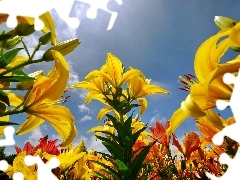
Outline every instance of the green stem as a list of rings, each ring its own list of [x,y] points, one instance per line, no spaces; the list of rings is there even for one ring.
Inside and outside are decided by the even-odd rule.
[[[36,53],[40,48],[41,47],[41,43],[39,43],[35,48],[30,58],[29,57],[29,61],[32,61],[33,58]]]
[[[12,68],[5,71],[1,73],[0,72],[0,76],[2,76],[8,73],[13,71],[14,70],[18,69],[27,65],[28,65],[41,62],[46,61],[43,59],[40,59],[32,61],[27,61]]]
[[[18,114],[25,112],[25,109],[23,109],[18,111],[14,110],[10,110],[2,114],[1,114],[0,118],[1,117],[9,115]]]
[[[26,45],[22,39],[21,40],[21,41],[27,54],[29,58],[31,57]]]

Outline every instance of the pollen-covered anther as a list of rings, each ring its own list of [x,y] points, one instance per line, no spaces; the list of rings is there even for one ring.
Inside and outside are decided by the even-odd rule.
[[[191,86],[196,83],[198,83],[198,81],[195,76],[194,76],[191,74],[185,74],[185,76],[184,74],[185,78],[181,76],[179,76],[179,81],[184,84],[184,87],[178,89],[181,89],[179,90],[189,91]]]
[[[67,102],[67,101],[70,96],[68,96],[64,98],[62,104],[66,102]]]

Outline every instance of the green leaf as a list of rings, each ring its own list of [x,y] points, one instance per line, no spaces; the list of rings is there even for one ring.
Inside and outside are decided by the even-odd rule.
[[[114,117],[108,114],[105,115],[112,121],[114,127],[117,131],[120,142],[119,142],[122,147],[123,145],[123,141],[124,143],[125,137],[123,127],[121,123]]]
[[[133,134],[133,142],[132,143],[134,144],[140,135],[141,133],[142,132],[148,127],[146,126],[142,128]]]
[[[0,67],[2,68],[4,67],[12,61],[18,53],[19,51],[23,49],[24,48],[17,48],[11,51],[6,52],[6,53],[1,56],[0,57]]]
[[[30,81],[35,80],[35,78],[26,76],[2,76],[1,78],[0,76],[0,81],[3,82],[19,82]]]
[[[133,143],[132,145],[131,141],[129,137],[126,137],[124,143],[123,149],[123,153],[124,161],[128,164],[126,165],[130,165],[131,164],[132,154],[132,149]]]
[[[118,159],[116,160],[118,167],[118,168],[121,172],[123,174],[124,178],[125,179],[130,177],[130,173],[129,169],[126,165],[125,163]]]
[[[12,122],[0,121],[0,126],[14,125],[19,125],[19,124]]]
[[[144,160],[153,144],[151,144],[149,145],[144,147],[140,153],[135,157],[131,164],[132,171],[131,172],[131,179],[136,179],[137,176],[142,166]]]
[[[99,172],[95,171],[94,172],[104,180],[108,180],[110,179],[103,174]],[[108,171],[104,171],[107,172],[109,175],[109,172]]]
[[[10,102],[8,97],[5,92],[4,92],[0,90],[0,100],[9,106],[10,106]]]
[[[123,155],[122,148],[117,147],[116,144],[117,143],[111,142],[107,141],[109,142],[103,141],[101,138],[97,137],[104,142],[101,143],[108,149],[108,150],[115,159],[121,159],[121,160],[123,159]]]
[[[99,132],[109,135],[115,142],[119,143],[119,138],[115,135],[107,131],[96,131],[94,132]]]
[[[17,75],[23,76],[27,76],[28,78],[28,75],[24,72],[22,72],[24,71],[20,69],[16,69],[11,72]]]

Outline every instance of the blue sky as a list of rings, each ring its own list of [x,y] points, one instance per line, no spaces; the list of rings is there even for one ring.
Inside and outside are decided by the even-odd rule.
[[[219,30],[215,25],[213,20],[215,16],[226,16],[237,20],[240,19],[239,12],[240,2],[235,0],[203,1],[198,0],[193,1],[153,0],[124,0],[121,6],[113,2],[109,3],[109,8],[119,13],[112,29],[108,31],[106,30],[110,19],[110,14],[99,9],[96,19],[87,19],[86,12],[89,7],[88,5],[76,1],[72,10],[71,15],[79,18],[81,22],[79,27],[75,30],[68,27],[64,21],[63,22],[53,10],[52,14],[56,21],[57,33],[59,42],[65,40],[72,38],[79,38],[81,43],[74,52],[66,56],[71,68],[71,72],[69,85],[76,83],[84,79],[87,73],[95,69],[98,69],[106,62],[106,53],[111,52],[117,56],[123,63],[125,67],[131,66],[140,70],[144,73],[146,77],[152,79],[152,83],[157,84],[171,92],[170,95],[160,94],[147,97],[149,104],[146,113],[141,116],[142,120],[152,126],[155,126],[155,121],[158,120],[165,123],[170,118],[172,114],[180,105],[181,101],[185,100],[188,93],[177,89],[183,85],[177,80],[179,76],[189,73],[194,74],[193,65],[195,53],[200,44]],[[70,90],[65,94],[71,96],[65,105],[71,110],[75,118],[78,134],[74,144],[83,139],[89,149],[92,147],[97,150],[101,150],[101,143],[94,141],[93,134],[87,134],[87,131],[94,126],[103,124],[103,121],[97,122],[96,117],[98,112],[103,105],[98,102],[94,101],[87,105],[84,102],[85,92],[79,89],[75,90]],[[44,123],[44,125],[34,131],[22,136],[15,136],[16,145],[23,147],[23,142],[28,141],[36,143],[39,138],[47,134],[54,139],[58,135],[48,123]],[[181,138],[183,134],[197,129],[193,120],[190,118],[180,125],[176,132],[177,136]],[[26,68],[26,71],[30,73],[42,68],[46,73],[53,67],[46,63],[39,66],[31,66]],[[29,47],[33,47],[37,40],[35,36],[25,40],[29,42]],[[25,120],[25,116],[16,116],[11,117],[13,121],[22,122]],[[7,148],[11,152],[12,146]],[[229,58],[233,55],[230,53]],[[41,55],[41,51],[37,54]]]

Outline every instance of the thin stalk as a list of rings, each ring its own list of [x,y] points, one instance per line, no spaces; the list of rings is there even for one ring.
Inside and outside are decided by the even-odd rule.
[[[31,57],[26,45],[22,39],[21,40],[21,41],[26,52],[29,58]]]
[[[40,48],[42,44],[40,42],[35,48],[30,58],[29,57],[29,61],[32,61],[33,58],[36,53]]]
[[[43,59],[39,59],[37,60],[31,61],[27,61],[12,68],[5,71],[1,73],[0,72],[0,76],[2,76],[10,72],[12,72],[12,71],[25,66],[28,65],[41,62],[46,61]]]
[[[11,110],[8,110],[10,111],[5,112],[2,114],[0,116],[1,117],[9,115],[18,114],[25,112],[25,109],[23,109],[18,111],[14,110],[15,111]]]

